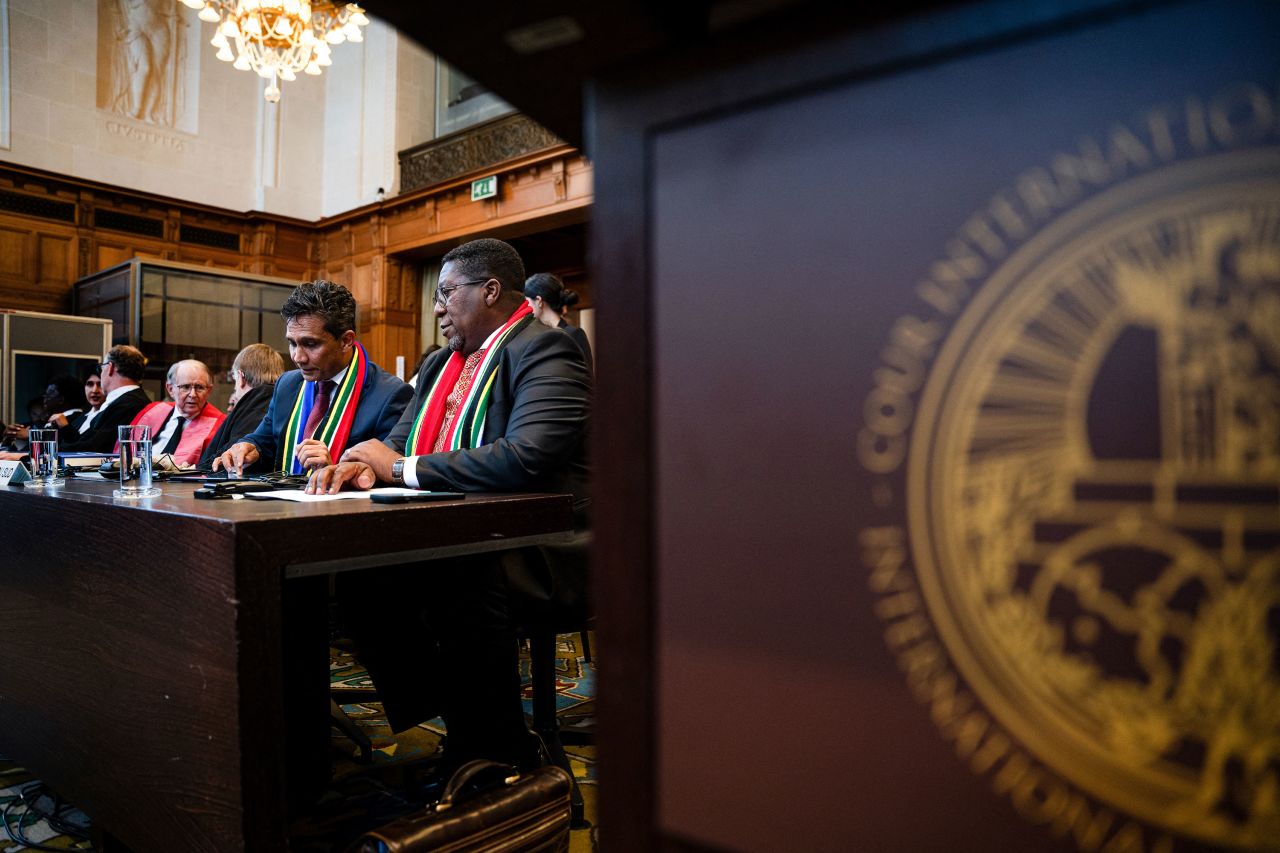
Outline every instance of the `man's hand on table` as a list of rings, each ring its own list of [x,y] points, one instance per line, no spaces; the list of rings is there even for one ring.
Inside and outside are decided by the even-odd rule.
[[[345,484],[349,483],[353,488],[364,490],[372,488],[378,480],[371,466],[362,462],[340,462],[339,464],[318,469],[314,471],[305,489],[306,494],[337,494]]]
[[[392,464],[402,456],[380,441],[371,439],[367,440],[347,449],[342,455],[340,462],[360,462],[371,468],[378,481],[385,483],[393,482],[392,471]]]
[[[240,442],[233,445],[217,458],[213,460],[212,467],[214,471],[225,469],[236,476],[241,476],[245,467],[251,465],[259,459],[260,455],[256,446],[247,442]]]

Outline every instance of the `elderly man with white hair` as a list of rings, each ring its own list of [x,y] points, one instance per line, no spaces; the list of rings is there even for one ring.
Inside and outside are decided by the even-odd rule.
[[[213,386],[212,374],[204,363],[196,360],[183,360],[174,363],[167,372],[166,391],[173,401],[152,403],[140,412],[132,423],[151,425],[153,456],[157,458],[168,453],[180,467],[195,466],[212,437],[225,418],[225,414],[207,401]]]

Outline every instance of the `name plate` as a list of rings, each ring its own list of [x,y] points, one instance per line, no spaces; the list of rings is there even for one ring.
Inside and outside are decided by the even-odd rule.
[[[14,485],[26,482],[32,479],[30,474],[25,466],[20,461],[0,461],[0,485]]]

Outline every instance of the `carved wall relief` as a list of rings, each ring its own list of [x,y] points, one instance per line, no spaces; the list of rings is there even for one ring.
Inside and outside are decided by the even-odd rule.
[[[194,133],[196,129],[196,105],[198,98],[199,24],[181,5],[167,0],[99,0],[98,107],[140,122]]]

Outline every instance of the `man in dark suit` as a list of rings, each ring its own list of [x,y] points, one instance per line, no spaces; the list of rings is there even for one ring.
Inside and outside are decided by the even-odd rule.
[[[101,363],[100,382],[106,397],[97,413],[85,416],[91,422],[82,432],[61,442],[58,450],[68,452],[91,452],[112,453],[118,438],[117,427],[131,423],[138,413],[151,402],[149,396],[138,384],[142,380],[147,360],[140,351],[132,346],[121,344],[111,348],[105,361]]]
[[[506,242],[484,239],[460,246],[444,256],[434,310],[449,347],[430,356],[419,370],[414,400],[385,442],[365,442],[348,449],[339,465],[317,471],[307,491],[333,493],[345,486],[368,489],[378,482],[437,490],[573,493],[579,533],[585,535],[590,503],[586,450],[591,376],[579,347],[570,337],[536,322],[520,291],[525,272],[519,255]],[[479,555],[419,570],[338,576],[340,597],[357,652],[377,686],[393,730],[400,731],[442,713],[449,728],[442,774],[472,758],[484,758],[527,766],[537,762],[536,744],[524,726],[514,625],[547,615],[551,609],[580,606],[585,595],[585,560],[534,548],[497,555]]]
[[[230,397],[228,414],[204,451],[197,466],[204,470],[211,469],[213,461],[238,441],[255,430],[266,414],[274,392],[275,384],[285,370],[284,360],[274,348],[262,343],[253,343],[242,349],[233,362],[231,372],[234,389]]]
[[[385,437],[399,419],[413,392],[410,387],[369,360],[355,333],[356,303],[348,288],[321,280],[298,286],[281,308],[291,357],[299,369],[284,374],[277,383],[268,410],[256,429],[213,460],[214,471],[224,467],[238,474],[249,466],[261,471],[280,470],[294,474],[332,464],[346,448],[363,441]]]

